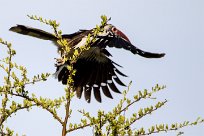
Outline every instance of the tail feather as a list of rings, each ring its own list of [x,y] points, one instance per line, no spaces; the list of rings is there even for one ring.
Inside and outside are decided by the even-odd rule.
[[[22,25],[18,25],[13,27],[12,27],[8,30],[25,35],[27,35],[41,39],[45,40],[49,40],[54,41],[58,39],[55,37],[56,36],[50,33],[39,29],[26,26]]]

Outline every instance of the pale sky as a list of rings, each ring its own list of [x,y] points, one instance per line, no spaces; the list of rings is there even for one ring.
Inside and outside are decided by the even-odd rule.
[[[166,53],[165,57],[161,59],[148,59],[132,54],[128,51],[116,49],[108,49],[113,56],[113,60],[124,67],[119,69],[129,77],[121,79],[127,84],[132,80],[133,82],[129,95],[130,97],[137,93],[138,90],[149,89],[156,84],[164,85],[168,86],[165,90],[157,94],[158,100],[145,100],[135,105],[131,110],[136,112],[139,108],[153,104],[158,101],[166,99],[169,100],[166,106],[141,120],[136,123],[135,127],[138,128],[142,126],[146,128],[157,123],[167,123],[182,122],[186,120],[194,121],[199,116],[204,117],[203,97],[204,95],[203,83],[204,85],[204,37],[204,0],[125,0],[121,1],[117,0],[105,0],[101,1],[91,0],[87,1],[81,0],[68,1],[64,0],[59,1],[49,0],[23,0],[19,1],[5,0],[1,0],[1,6],[0,11],[1,15],[0,24],[0,37],[13,43],[13,46],[17,53],[15,60],[18,64],[22,64],[27,67],[29,77],[44,72],[55,73],[54,58],[59,57],[56,48],[51,42],[21,35],[8,31],[9,28],[17,24],[21,24],[39,28],[52,32],[50,27],[33,20],[28,19],[25,15],[37,15],[47,19],[54,19],[61,23],[60,28],[64,33],[72,33],[81,29],[89,29],[100,23],[100,16],[104,14],[113,19],[109,21],[126,34],[132,43],[136,46],[146,51]],[[61,126],[48,112],[38,108],[34,108],[29,112],[25,111],[21,111],[7,121],[7,125],[20,134],[25,134],[28,136],[56,136],[61,135]],[[72,106],[73,110],[84,109],[94,115],[99,109],[107,111],[111,110],[119,101],[122,95],[112,93],[114,99],[102,98],[103,102],[99,103],[92,99],[92,104],[87,104],[84,99],[80,100],[76,98],[73,101]],[[64,86],[51,76],[48,81],[30,86],[27,88],[31,93],[35,93],[44,97],[55,98],[64,94]],[[180,130],[185,132],[184,136],[199,136],[204,135],[204,125],[199,125],[194,127],[190,127]],[[69,135],[92,135],[92,128],[88,128]],[[78,122],[81,115],[76,112],[72,116],[72,122]],[[171,133],[161,133],[161,135],[175,136],[177,132]],[[63,110],[60,110],[60,115],[64,115]],[[0,52],[0,57],[5,53]],[[121,90],[127,89],[120,87]]]

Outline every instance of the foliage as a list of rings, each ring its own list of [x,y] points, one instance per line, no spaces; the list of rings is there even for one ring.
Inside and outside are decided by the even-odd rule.
[[[34,105],[47,111],[61,124],[62,128],[62,136],[64,136],[74,131],[88,127],[94,127],[94,134],[98,136],[102,135],[106,136],[107,135],[113,136],[118,135],[149,135],[155,133],[166,132],[180,129],[187,126],[196,125],[199,123],[203,123],[204,121],[203,119],[199,118],[193,122],[185,121],[183,123],[165,124],[157,124],[147,129],[143,127],[139,129],[133,129],[132,126],[134,124],[139,120],[163,107],[167,102],[167,100],[159,101],[155,104],[145,108],[141,108],[133,113],[130,117],[125,116],[125,112],[129,112],[129,107],[133,107],[134,104],[145,99],[153,99],[152,96],[156,93],[166,88],[162,86],[157,85],[150,90],[151,91],[146,90],[140,91],[131,99],[127,98],[127,94],[130,88],[131,82],[127,89],[123,93],[123,97],[120,101],[116,107],[109,111],[98,110],[98,113],[96,117],[92,116],[88,111],[82,110],[79,111],[82,115],[81,123],[76,124],[69,121],[72,113],[72,109],[70,107],[72,98],[75,96],[73,89],[73,77],[77,71],[73,67],[73,63],[76,62],[81,53],[86,50],[90,49],[90,44],[96,40],[97,34],[101,32],[109,19],[105,16],[101,16],[102,20],[100,25],[95,28],[92,35],[88,35],[87,44],[83,47],[75,50],[71,58],[66,56],[71,50],[66,40],[61,37],[62,31],[58,30],[59,24],[54,20],[46,20],[41,17],[33,16],[27,16],[31,19],[36,20],[51,26],[54,30],[54,34],[59,40],[56,42],[62,47],[61,56],[63,61],[70,60],[70,64],[68,67],[70,73],[65,91],[65,95],[58,98],[52,100],[52,99],[40,97],[39,98],[34,94],[30,94],[28,90],[26,90],[26,86],[30,84],[34,84],[40,82],[46,81],[50,74],[46,73],[39,74],[30,79],[27,76],[27,71],[25,67],[17,64],[12,60],[13,56],[16,55],[16,51],[12,47],[11,43],[4,41],[0,38],[0,42],[3,46],[1,48],[5,47],[9,50],[7,51],[8,56],[0,60],[0,67],[4,72],[3,84],[0,88],[1,103],[0,112],[0,135],[4,136],[10,136],[14,135],[14,131],[4,125],[7,119],[19,111],[25,109],[29,111]],[[63,118],[59,116],[57,112],[62,105],[65,105],[65,117]],[[21,103],[14,100],[13,98],[23,99]],[[20,72],[20,76],[15,73]]]

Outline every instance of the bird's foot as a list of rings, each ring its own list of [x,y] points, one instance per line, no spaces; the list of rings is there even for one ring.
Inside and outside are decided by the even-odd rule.
[[[64,64],[65,62],[64,58],[55,58],[56,61],[55,66],[60,66]]]

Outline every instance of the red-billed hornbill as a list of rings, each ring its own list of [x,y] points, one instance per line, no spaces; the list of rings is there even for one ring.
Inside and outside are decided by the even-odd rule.
[[[164,53],[152,53],[144,51],[132,45],[130,41],[124,33],[123,33],[114,26],[110,24],[108,24],[104,27],[104,31],[98,34],[95,42],[90,45],[90,49],[82,53],[74,65],[74,69],[77,71],[74,77],[74,88],[76,92],[78,98],[81,98],[82,92],[84,92],[84,95],[87,102],[90,102],[91,98],[91,91],[93,90],[95,98],[98,102],[102,102],[100,92],[103,91],[104,95],[110,98],[113,98],[110,92],[110,90],[117,93],[121,93],[120,92],[115,85],[114,81],[115,82],[122,86],[126,86],[118,77],[117,73],[122,76],[127,76],[119,71],[115,66],[120,66],[113,61],[108,57],[112,55],[106,50],[106,46],[111,47],[122,48],[130,51],[134,54],[137,54],[143,57],[150,58],[160,58],[164,56]],[[46,40],[50,40],[54,42],[58,47],[58,51],[60,48],[56,41],[58,40],[54,35],[48,32],[38,29],[21,25],[17,25],[9,29],[14,32],[35,37]],[[93,29],[89,30],[81,30],[72,34],[68,34],[62,35],[62,38],[67,40],[68,44],[73,50],[77,48],[85,45],[88,34],[93,33]],[[69,63],[69,61],[61,64],[59,63],[56,65],[57,69],[55,74],[59,82],[60,80],[63,84],[67,84],[67,80],[69,73],[67,66]]]

